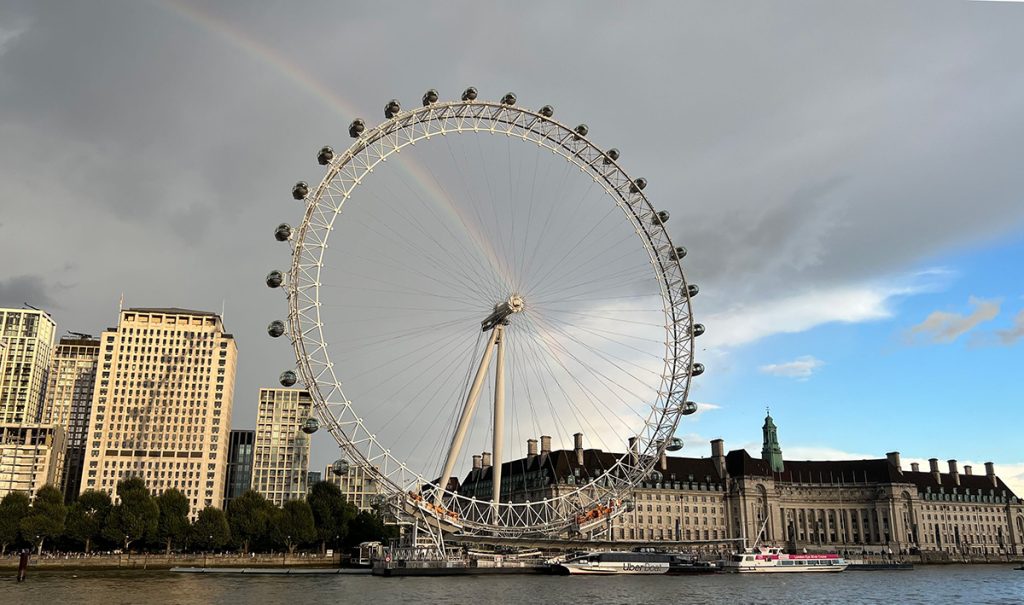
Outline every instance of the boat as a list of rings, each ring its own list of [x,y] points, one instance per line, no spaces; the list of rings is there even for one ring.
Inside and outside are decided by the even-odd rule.
[[[676,556],[670,563],[668,575],[701,575],[718,573],[722,571],[721,566],[716,562],[702,561]]]
[[[840,572],[845,570],[848,566],[848,562],[837,554],[789,554],[778,548],[753,547],[734,554],[727,560],[723,562],[723,570],[728,572],[747,573]]]
[[[669,553],[617,551],[591,552],[578,553],[555,565],[554,572],[564,575],[660,575],[668,573],[674,556]]]

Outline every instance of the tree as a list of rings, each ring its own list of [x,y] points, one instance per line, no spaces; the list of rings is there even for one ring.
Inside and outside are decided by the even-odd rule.
[[[295,547],[299,544],[308,543],[317,537],[312,511],[308,503],[301,500],[290,500],[285,502],[283,507],[275,512],[272,533],[274,541],[285,546],[290,554],[294,554]]]
[[[389,539],[395,537],[393,532],[389,527],[385,525],[382,518],[377,514],[367,511],[361,511],[356,516],[349,524],[349,530],[346,541],[348,545],[354,546],[363,542],[374,541],[380,541],[385,542]]]
[[[190,529],[193,544],[203,550],[217,550],[229,542],[231,536],[226,515],[222,510],[211,506],[202,509]]]
[[[27,515],[21,521],[21,532],[23,537],[34,542],[37,548],[37,554],[41,554],[44,541],[48,538],[54,539],[59,537],[63,534],[67,515],[67,509],[62,492],[51,485],[44,485],[38,492]]]
[[[30,507],[30,499],[27,494],[20,492],[9,492],[0,502],[0,556],[5,555],[7,547],[18,540],[22,519],[28,515]]]
[[[65,536],[84,544],[85,553],[90,553],[92,543],[99,535],[104,526],[111,507],[111,498],[106,492],[88,490],[79,495],[78,500],[70,507],[65,526]]]
[[[321,481],[314,484],[310,490],[307,501],[312,511],[317,537],[321,543],[321,553],[325,552],[327,542],[333,542],[346,536],[349,522],[354,519],[358,511],[354,506],[345,500],[338,486],[328,481]]]
[[[156,536],[165,546],[166,554],[170,555],[173,543],[182,543],[188,535],[190,526],[188,516],[190,508],[188,498],[174,487],[165,491],[155,499],[158,507],[159,513]]]
[[[269,524],[274,507],[264,496],[253,490],[248,490],[240,496],[231,500],[228,504],[227,511],[227,518],[231,535],[242,544],[243,552],[247,554],[252,543],[260,541],[267,536]]]
[[[106,538],[114,542],[123,544],[125,551],[134,542],[148,535],[154,534],[157,528],[159,513],[158,507],[141,478],[129,477],[118,482],[117,493],[121,501],[110,510],[102,534]]]

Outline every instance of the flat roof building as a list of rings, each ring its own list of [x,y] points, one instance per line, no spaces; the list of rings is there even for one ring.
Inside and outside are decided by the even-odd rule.
[[[56,424],[65,429],[67,450],[63,472],[63,488],[67,501],[74,500],[79,492],[85,453],[85,443],[93,397],[100,346],[99,339],[79,335],[72,337],[61,338],[54,352],[41,417],[42,424]]]
[[[232,335],[225,332],[221,317],[214,313],[176,308],[133,308],[120,311],[118,326],[102,333],[99,369],[89,424],[82,489],[102,490],[114,497],[118,480],[131,476],[141,477],[154,495],[175,487],[189,500],[192,519],[206,506],[220,506],[223,502],[237,356],[236,344]]]
[[[252,484],[252,473],[254,453],[255,430],[231,430],[229,436],[228,460],[226,467],[225,493],[222,509],[226,510],[228,504],[231,500],[240,496],[250,489]]]
[[[0,365],[0,421],[6,423],[37,422],[43,403],[54,344],[56,324],[46,312],[34,309],[14,309],[0,308],[0,342],[4,343],[3,352],[4,360]]]
[[[0,427],[0,498],[12,492],[22,492],[33,498],[38,490],[48,484],[60,488],[65,450],[65,435],[61,426],[32,423],[2,423]]]
[[[377,483],[369,475],[362,466],[355,464],[350,464],[346,473],[339,475],[334,471],[333,465],[327,465],[323,473],[324,480],[337,485],[345,499],[356,506],[361,511],[372,511],[377,497],[382,493]]]
[[[308,392],[300,389],[276,388],[260,388],[259,395],[252,480],[252,488],[263,495],[279,507],[289,500],[306,498],[310,450],[310,438],[301,431],[302,424],[311,414],[312,400]]]

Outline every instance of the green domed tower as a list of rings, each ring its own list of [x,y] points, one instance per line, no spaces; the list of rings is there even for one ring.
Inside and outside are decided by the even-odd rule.
[[[766,414],[765,422],[763,426],[763,440],[762,459],[769,464],[773,472],[782,472],[784,469],[782,454],[778,439],[777,428],[770,414],[770,410],[766,409]]]

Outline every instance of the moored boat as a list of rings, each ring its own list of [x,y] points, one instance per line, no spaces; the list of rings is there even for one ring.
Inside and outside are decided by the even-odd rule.
[[[846,570],[848,562],[837,554],[788,554],[777,548],[763,548],[754,547],[734,554],[723,563],[723,570],[728,572],[751,573],[840,572]]]
[[[610,552],[595,552],[579,553],[556,565],[555,571],[562,574],[583,575],[658,575],[667,573],[673,560],[673,554],[665,553],[609,551]]]

